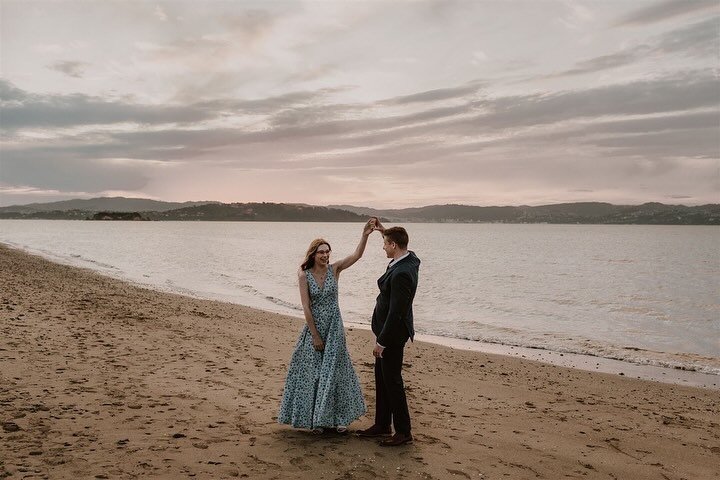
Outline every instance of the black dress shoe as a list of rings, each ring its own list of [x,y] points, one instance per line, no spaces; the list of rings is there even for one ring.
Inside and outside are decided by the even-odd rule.
[[[412,443],[413,439],[412,435],[410,434],[395,433],[391,438],[384,440],[379,443],[380,446],[384,446],[391,447]]]
[[[366,429],[358,431],[357,435],[361,437],[372,437],[387,436],[392,434],[390,427],[382,427],[374,425]]]

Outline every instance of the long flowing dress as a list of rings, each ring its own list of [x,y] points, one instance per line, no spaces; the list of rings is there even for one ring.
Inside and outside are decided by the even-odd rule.
[[[357,376],[351,362],[346,343],[345,333],[338,303],[338,288],[331,264],[321,289],[310,271],[305,271],[308,281],[312,315],[317,329],[325,344],[324,351],[316,351],[313,346],[312,336],[307,325],[303,329],[291,357],[278,419],[279,423],[292,425],[293,427],[310,429],[346,426],[364,414],[367,410]]]

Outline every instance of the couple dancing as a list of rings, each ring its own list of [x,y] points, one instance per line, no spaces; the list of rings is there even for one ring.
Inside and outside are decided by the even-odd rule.
[[[398,446],[412,442],[411,424],[401,371],[405,343],[414,337],[412,305],[417,286],[420,261],[413,251],[407,251],[408,235],[403,227],[384,228],[377,218],[373,217],[364,226],[360,241],[352,255],[330,264],[331,245],[323,239],[315,239],[310,245],[298,273],[301,299],[306,322],[291,358],[278,420],[293,427],[310,429],[315,433],[334,430],[342,434],[347,432],[347,426],[367,411],[360,386],[347,349],[344,329],[338,302],[338,282],[341,272],[359,260],[363,254],[370,234],[376,229],[383,234],[383,248],[387,257],[392,259],[387,270],[378,280],[379,293],[372,317],[372,330],[376,337],[374,350],[376,399],[375,422],[370,428],[356,432],[360,437],[387,437],[379,443],[383,446]]]

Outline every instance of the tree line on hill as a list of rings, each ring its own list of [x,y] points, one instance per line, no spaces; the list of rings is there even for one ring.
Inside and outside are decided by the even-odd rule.
[[[463,205],[434,205],[416,208],[396,209],[375,209],[345,205],[316,206],[301,204],[275,203],[244,203],[192,202],[177,203],[116,197],[4,207],[0,207],[0,219],[77,219],[102,220],[205,221],[363,222],[368,216],[376,216],[387,222],[490,223],[635,224],[720,225],[720,203],[697,206],[669,205],[658,203],[647,203],[640,205],[616,205],[599,202],[568,203],[539,206],[496,206],[486,207]]]

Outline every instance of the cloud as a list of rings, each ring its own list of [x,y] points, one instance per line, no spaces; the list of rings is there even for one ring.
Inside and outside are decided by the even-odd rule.
[[[619,20],[616,25],[623,26],[638,26],[651,24],[671,19],[677,17],[704,10],[717,9],[719,3],[715,0],[669,0],[658,4],[652,4],[648,6],[634,11]]]
[[[180,36],[166,42],[138,41],[134,44],[135,49],[149,61],[184,65],[190,68],[201,68],[205,71],[211,72],[226,71],[228,61],[237,62],[262,43],[272,32],[279,18],[279,14],[257,9],[242,11],[236,14],[234,9],[219,18],[211,17],[216,26],[207,32],[203,30]],[[202,18],[204,13],[197,14]]]
[[[52,64],[47,67],[48,68],[62,73],[70,77],[75,78],[82,78],[85,70],[88,64],[84,62],[74,61],[60,61]]]
[[[200,108],[192,106],[164,106],[142,105],[78,94],[71,95],[26,95],[20,102],[4,103],[0,106],[0,115],[2,115],[2,130],[9,131],[30,127],[63,128],[82,125],[115,124],[127,122],[146,124],[185,122],[195,122],[211,118],[213,114]],[[18,93],[14,87],[5,85],[2,90],[8,89],[17,97]]]
[[[720,81],[713,73],[699,71],[668,77],[578,90],[562,91],[557,93],[502,97],[478,102],[487,112],[471,118],[454,121],[446,126],[470,133],[479,129],[496,129],[525,127],[609,116],[638,115],[645,115],[712,107],[717,108],[720,102],[717,92],[720,87]]]
[[[632,46],[621,51],[578,62],[574,68],[549,76],[554,77],[570,76],[588,74],[639,63],[655,56],[663,56],[673,54],[678,54],[688,57],[700,58],[705,57],[718,58],[718,46],[720,42],[720,17],[713,17],[663,34],[650,39],[648,43]]]
[[[110,125],[130,122],[148,125],[154,125],[199,122],[223,117],[229,114],[271,114],[288,107],[310,103],[331,93],[334,89],[325,89],[313,92],[291,92],[277,96],[254,100],[223,99],[179,105],[170,104],[162,105],[137,104],[127,100],[104,99],[100,97],[77,94],[64,95],[60,94],[29,94],[0,78],[0,115],[2,115],[2,130],[9,131],[26,128],[66,128],[85,125]]]
[[[654,51],[658,53],[682,53],[689,56],[698,57],[708,56],[718,60],[720,40],[720,15],[715,17],[689,25],[687,27],[674,30],[660,36],[654,47]]]
[[[131,165],[122,165],[111,161],[65,158],[60,161],[50,154],[43,157],[33,157],[25,161],[19,161],[3,156],[2,165],[3,181],[21,185],[28,185],[43,190],[85,191],[89,189],[93,191],[117,189],[128,190],[139,190],[145,186],[152,171],[152,163],[140,170]]]
[[[598,57],[588,60],[578,62],[574,68],[550,76],[552,77],[571,76],[595,73],[632,64],[639,61],[652,51],[652,48],[647,46],[638,46],[627,50],[611,54]]]
[[[614,135],[610,137],[587,139],[586,143],[603,148],[607,155],[622,156],[640,156],[646,158],[653,158],[652,163],[659,163],[661,159],[683,157],[692,157],[712,159],[717,159],[720,151],[720,141],[717,137],[717,128],[715,128],[670,131],[635,134],[628,134]]]
[[[713,112],[686,113],[694,109],[717,108],[720,101],[717,97],[718,79],[709,73],[693,72],[688,75],[543,95],[510,96],[471,101],[451,106],[439,106],[401,115],[372,108],[374,117],[356,118],[369,110],[366,105],[302,105],[310,100],[322,98],[321,94],[298,93],[256,101],[219,100],[186,107],[146,106],[138,110],[136,105],[111,104],[118,111],[108,116],[107,121],[127,120],[177,124],[184,117],[218,118],[240,112],[263,114],[269,128],[252,129],[227,127],[146,129],[82,135],[45,146],[36,140],[30,147],[5,148],[5,156],[29,160],[33,156],[93,158],[120,157],[166,160],[181,160],[210,154],[213,150],[232,147],[248,150],[272,147],[287,154],[375,147],[409,148],[413,144],[436,144],[467,150],[470,145],[485,149],[490,142],[508,138],[518,142],[528,134],[523,131],[543,126],[545,135],[555,134],[547,128],[561,128],[562,135],[581,131],[583,135],[631,131],[680,130],[713,126]],[[48,126],[65,127],[76,125],[69,121],[83,112],[49,115],[47,111],[33,113],[44,118]],[[99,106],[102,112],[106,103],[90,104],[83,98],[86,107]],[[19,123],[16,117],[3,115],[3,121]],[[625,115],[650,117],[624,120]],[[22,91],[10,89],[15,97],[22,96]],[[31,101],[29,109],[37,108]],[[155,111],[151,117],[146,110]],[[680,143],[679,150],[687,144]]]
[[[609,180],[611,167],[594,165],[608,161],[622,173],[625,165],[647,165],[643,158],[652,158],[657,168],[643,167],[647,175],[668,175],[682,167],[684,158],[717,158],[718,95],[719,80],[712,71],[700,70],[667,77],[555,93],[475,98],[474,89],[467,85],[387,99],[380,102],[345,104],[328,102],[333,90],[298,92],[259,100],[220,99],[183,106],[163,105],[151,106],[84,96],[38,95],[25,92],[6,82],[0,82],[3,105],[3,128],[7,117],[15,126],[22,123],[47,130],[93,124],[85,116],[110,122],[144,120],[154,128],[101,129],[43,139],[26,139],[21,134],[3,149],[3,178],[19,185],[33,185],[45,189],[90,190],[134,190],[182,168],[207,169],[232,175],[255,170],[266,175],[312,170],[327,175],[363,177],[373,170],[404,168],[415,183],[431,177],[436,182],[502,180],[533,182],[533,177],[550,178],[549,172],[563,171],[569,187],[573,180],[592,173]],[[254,127],[233,126],[232,122],[250,115],[259,122]],[[6,116],[6,104],[34,112]],[[179,122],[180,114],[200,119],[195,122]],[[63,114],[46,115],[59,105]],[[707,175],[712,171],[706,164],[699,168]],[[629,176],[641,168],[627,166]]]
[[[700,112],[684,112],[656,117],[633,118],[633,119],[598,122],[592,124],[591,128],[593,132],[604,133],[632,133],[655,132],[663,132],[673,130],[713,129],[720,127],[720,112],[716,111],[704,111]]]
[[[403,105],[413,103],[419,103],[436,102],[440,100],[447,100],[465,97],[477,93],[483,85],[479,82],[475,81],[466,85],[450,88],[437,89],[404,96],[401,96],[379,102],[380,104],[391,105]]]
[[[0,102],[18,102],[25,101],[30,96],[23,90],[18,88],[10,82],[0,79]],[[2,124],[4,124],[7,119],[3,118]]]

